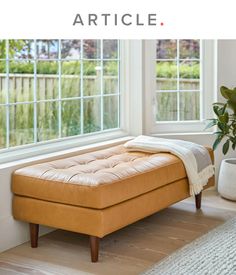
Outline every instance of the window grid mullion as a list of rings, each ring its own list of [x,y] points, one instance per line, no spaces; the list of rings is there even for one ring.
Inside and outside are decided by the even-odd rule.
[[[203,70],[203,61],[202,63],[203,57],[203,41],[201,40],[199,41],[200,45],[199,61],[200,71],[200,78],[199,83],[200,87],[199,91],[200,95],[199,93],[200,107],[200,120],[202,121],[204,116],[203,109],[204,104],[203,99],[203,76],[202,78]]]
[[[118,57],[118,85],[117,83],[118,87],[117,86],[118,90],[118,96],[117,94],[118,98],[118,123],[117,127],[120,127],[120,119],[121,121],[120,114],[120,107],[121,101],[120,103],[121,98],[120,89],[120,42],[119,40],[117,41],[118,45],[117,43]]]
[[[178,91],[176,90],[156,90],[156,93],[163,93],[161,94],[166,93],[175,93]],[[182,92],[189,93],[194,93],[198,92],[199,94],[200,90],[179,90],[181,94]]]
[[[46,58],[48,59],[42,58],[37,58],[38,61],[46,61],[44,60],[51,61],[78,61],[81,59],[79,58],[80,59],[72,58],[55,58],[57,59],[53,58]],[[25,61],[29,61],[33,59],[30,58],[20,59],[8,58],[9,61],[20,61],[24,60]],[[83,58],[84,61],[99,61],[102,59],[100,58]],[[119,61],[118,59],[110,58],[112,59],[105,58],[102,60],[107,61]],[[0,61],[5,61],[6,59],[6,58],[4,59],[0,59]],[[190,61],[195,61],[191,59]]]
[[[34,125],[34,143],[37,143],[37,134],[38,136],[37,129],[37,58],[36,54],[37,50],[37,42],[35,38],[34,40],[34,48],[35,46],[34,55],[34,85],[33,89],[34,95]]]
[[[80,61],[80,95],[81,99],[80,104],[80,128],[81,132],[80,130],[81,136],[84,132],[84,116],[83,118],[84,113],[83,109],[84,107],[84,103],[83,94],[84,96],[83,89],[83,39],[81,39],[80,42],[81,46]]]
[[[61,41],[59,38],[58,45],[58,58],[59,56],[58,65],[58,72],[59,76],[58,83],[58,134],[60,139],[62,136],[62,109],[61,92]]]
[[[6,40],[6,84],[5,82],[6,86],[6,147],[9,148],[10,146],[10,105],[9,107],[10,100],[9,83],[10,82],[9,75],[9,40]]]
[[[179,61],[180,55],[179,42],[179,38],[177,41],[177,121],[180,121],[180,82],[179,84],[180,80],[180,59]]]
[[[104,128],[104,113],[103,115],[104,108],[104,104],[103,93],[104,95],[103,86],[103,64],[104,66],[103,59],[103,40],[100,40],[100,53],[101,59],[100,63],[101,67],[100,78],[100,84],[101,92],[100,90],[101,96],[101,103],[100,118],[101,128],[101,132]]]
[[[10,106],[26,104],[31,104],[36,103],[33,101],[24,101],[20,102],[14,102],[7,104],[0,104],[0,106]],[[37,103],[53,102],[57,102],[60,100],[57,98],[55,99],[47,99],[37,100]],[[81,100],[81,97],[69,97],[65,98],[62,98],[61,101],[79,100]],[[83,96],[84,99],[88,99],[99,98],[102,96],[99,94],[95,95],[89,96]],[[116,96],[118,95],[116,94],[104,94],[103,97]],[[200,92],[198,91],[193,91],[196,92]]]
[[[195,61],[199,61],[201,59],[197,58],[179,58],[179,61],[193,61],[191,62]],[[166,58],[160,59],[162,58],[156,58],[155,60],[160,62],[167,61],[173,61],[177,59],[170,58]]]

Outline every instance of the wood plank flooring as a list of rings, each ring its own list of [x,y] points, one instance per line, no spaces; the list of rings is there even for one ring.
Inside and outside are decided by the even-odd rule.
[[[189,199],[174,205],[168,208],[114,233],[106,237],[101,241],[100,254],[100,261],[94,264],[90,263],[90,258],[88,242],[88,237],[82,235],[60,230],[55,231],[39,239],[39,247],[35,249],[30,248],[29,243],[26,243],[0,254],[0,274],[6,275],[27,274],[37,274],[41,275],[64,274],[72,275],[77,274],[90,274],[115,275],[138,274],[147,269],[154,264],[173,252],[236,215],[236,203],[224,200],[217,195],[215,191],[206,191],[203,196],[203,205],[202,210],[196,212],[193,200]]]

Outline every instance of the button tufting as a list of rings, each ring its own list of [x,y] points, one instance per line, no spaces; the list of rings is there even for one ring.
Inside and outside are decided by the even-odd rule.
[[[153,169],[158,166],[163,165],[170,162],[170,157],[162,154],[152,154],[140,152],[129,152],[121,145],[115,147],[72,157],[32,166],[20,169],[15,173],[35,177],[37,177],[46,180],[52,180],[78,184],[81,185],[95,185],[109,183],[116,180],[125,178]],[[176,157],[172,156],[171,161],[179,161]]]

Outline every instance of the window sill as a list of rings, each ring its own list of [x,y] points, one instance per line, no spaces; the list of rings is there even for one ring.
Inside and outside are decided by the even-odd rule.
[[[185,133],[189,134],[191,133],[192,134],[206,133],[208,134],[213,132],[209,131],[206,131],[204,130],[206,126],[207,123],[204,121],[186,121],[182,122],[158,122],[154,124],[151,130],[151,133],[154,135],[159,134],[157,135],[162,134],[166,135],[169,134],[174,134],[172,135],[180,134],[180,135]]]
[[[160,137],[164,136],[162,137],[171,136],[191,136],[189,135],[194,136],[209,136],[213,135],[213,132],[208,131],[204,132],[206,131],[202,132],[175,132],[177,133],[172,132],[168,133],[169,132],[163,133],[153,133],[152,136]]]
[[[123,143],[131,138],[127,133],[121,130],[97,134],[83,137],[79,137],[56,142],[36,145],[27,146],[23,148],[13,149],[1,153],[0,158],[0,169],[23,164],[28,164],[41,161],[50,160],[57,158],[65,157],[69,157],[76,154],[81,154],[95,149],[96,148],[102,149],[113,145],[117,145]]]

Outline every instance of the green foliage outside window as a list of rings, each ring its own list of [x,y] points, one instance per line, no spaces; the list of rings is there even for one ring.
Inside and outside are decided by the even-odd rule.
[[[200,78],[200,74],[199,63],[194,62],[189,64],[182,62],[184,63],[180,63],[180,74],[181,78],[188,79],[198,79]],[[159,78],[175,78],[176,76],[176,64],[175,64],[171,62],[165,62],[161,63],[157,63],[156,66],[156,76]]]
[[[37,109],[37,134],[36,138],[38,142],[57,139],[61,129],[61,137],[67,137],[101,130],[101,122],[103,119],[103,130],[110,129],[119,127],[118,120],[118,105],[119,93],[118,89],[119,73],[118,48],[116,40],[107,40],[103,41],[103,56],[105,60],[101,59],[101,44],[99,40],[88,40],[84,41],[84,58],[80,57],[81,40],[67,40],[61,41],[61,56],[62,60],[59,60],[58,53],[58,40],[40,40],[37,44],[36,54],[37,58],[35,61],[34,44],[27,40],[8,40],[9,50],[6,55],[6,40],[0,40],[0,105],[0,140],[0,149],[5,148],[7,139],[6,116],[7,109],[10,117],[9,141],[10,147],[20,145],[29,144],[34,142],[34,116],[35,106],[33,102],[34,98],[34,88],[36,83]],[[22,104],[12,105],[8,108],[6,105],[7,99],[6,87],[8,87],[9,103],[24,103]],[[101,81],[103,81],[103,92],[107,97],[101,97]],[[59,90],[61,90],[61,103],[57,101]],[[71,49],[78,51],[76,55],[70,52]],[[61,77],[59,82],[59,68],[61,65]],[[59,117],[61,117],[61,127],[59,130]],[[101,105],[103,102],[103,114],[101,114]],[[81,96],[87,96],[87,98],[80,99]],[[82,77],[81,76],[81,68],[83,68]],[[33,77],[36,72],[36,78]],[[41,102],[45,100],[49,100],[46,102]],[[61,104],[60,111],[58,107]],[[43,50],[42,45],[45,46]]]
[[[17,74],[33,74],[34,72],[34,67],[32,66],[32,62],[28,61],[11,61],[10,68],[10,73]],[[41,62],[37,64],[37,72],[41,74],[52,75],[57,74],[58,72],[58,63],[55,61],[41,61]],[[80,75],[80,66],[78,61],[67,61],[69,62],[64,62],[63,67],[63,74],[72,75]],[[94,66],[93,61],[86,61],[86,62],[83,67],[84,71],[86,71],[86,75],[96,75],[97,72],[95,67]],[[109,70],[109,75],[116,75],[117,73],[117,64],[115,60],[114,62],[110,61],[108,66],[107,64],[106,69],[108,72]],[[6,73],[6,67],[4,62],[0,62],[0,72],[1,74]]]

